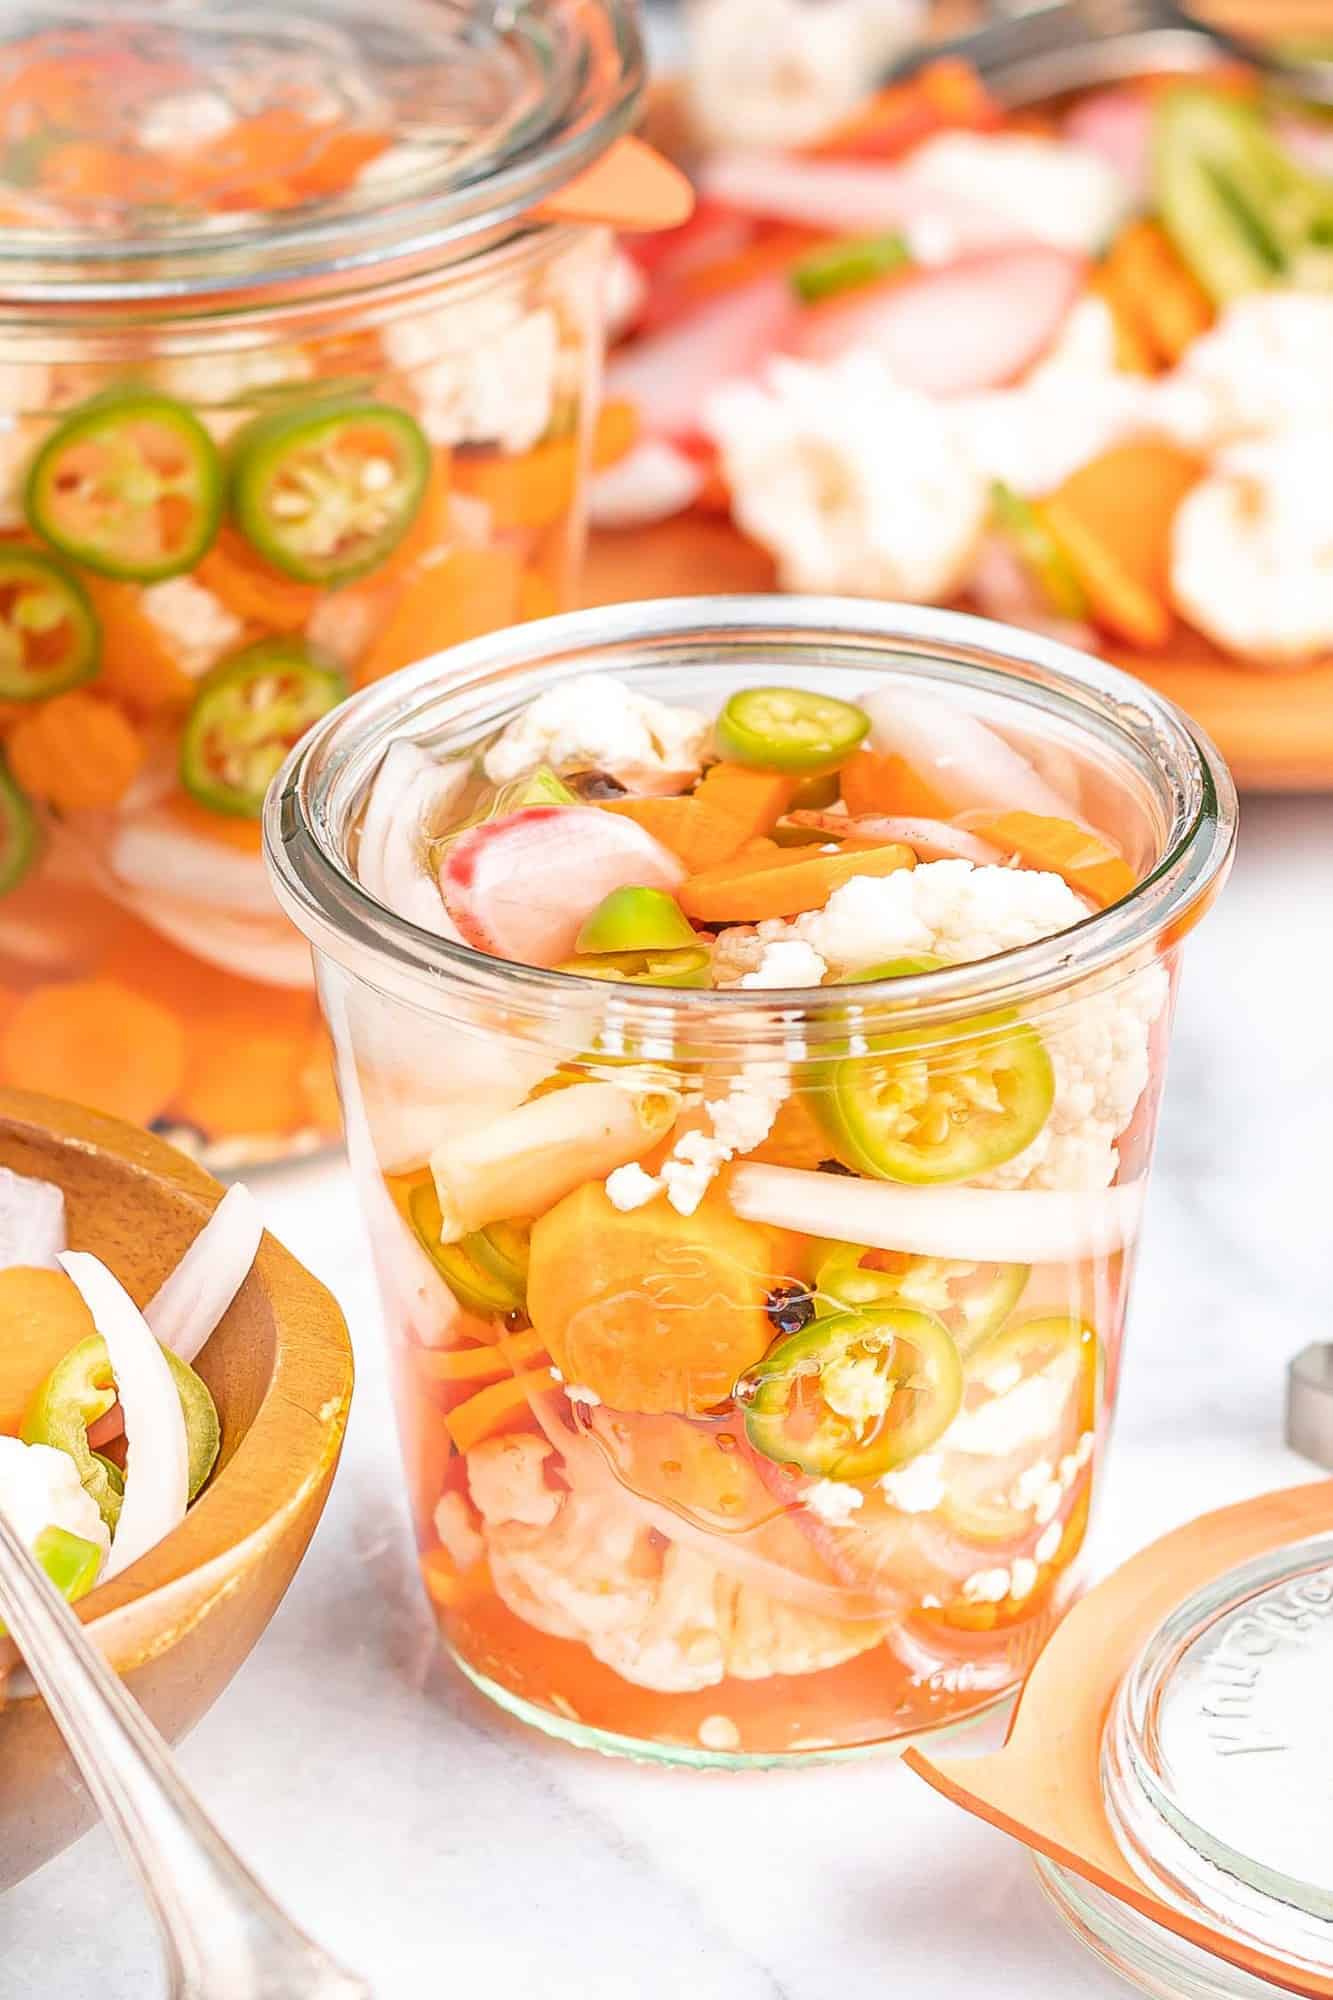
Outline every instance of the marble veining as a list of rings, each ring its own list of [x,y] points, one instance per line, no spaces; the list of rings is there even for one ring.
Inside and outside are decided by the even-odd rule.
[[[349,1189],[335,1165],[273,1172],[254,1183],[273,1229],[340,1294],[356,1334],[361,1375],[344,1469],[312,1552],[263,1644],[183,1752],[188,1772],[224,1828],[290,1908],[390,2000],[486,1994],[565,2000],[815,2000],[962,2000],[981,1989],[992,2000],[1110,2000],[1126,1991],[1061,1930],[1013,1843],[956,1813],[894,1762],[740,1778],[652,1772],[566,1751],[495,1715],[436,1659],[416,1588],[371,1295]],[[1095,1561],[1100,1568],[1203,1509],[1314,1474],[1281,1444],[1284,1364],[1306,1342],[1327,1337],[1333,1302],[1329,1129],[1332,1116],[1333,798],[1250,802],[1234,882],[1190,950]],[[151,1926],[105,1835],[98,1832],[0,1902],[0,1995],[48,2000],[144,2000],[160,1990]]]

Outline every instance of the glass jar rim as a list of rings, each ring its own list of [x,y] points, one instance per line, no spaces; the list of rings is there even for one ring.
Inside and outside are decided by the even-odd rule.
[[[481,106],[475,131],[461,108],[455,158],[445,139],[414,173],[284,208],[205,217],[169,227],[155,210],[142,225],[71,222],[68,228],[11,229],[0,247],[0,311],[9,316],[80,311],[97,315],[244,313],[296,294],[374,287],[402,276],[437,269],[505,240],[538,215],[542,203],[593,165],[633,124],[646,79],[646,53],[634,0],[525,0],[523,7],[476,11],[464,0],[446,6],[431,0],[367,0],[380,26],[402,25],[423,36],[423,51],[466,83],[475,70]],[[341,22],[332,0],[318,0],[313,17],[232,6],[183,18],[173,0],[134,0],[108,16],[97,0],[56,1],[52,19],[68,14],[75,25],[121,25],[129,33],[194,27],[202,34],[272,33],[315,55],[321,34],[340,35],[350,51],[362,41],[363,22]],[[38,12],[33,29],[48,25]]]
[[[605,1021],[633,1037],[677,1029],[735,1049],[789,1036],[795,1022],[816,1039],[846,1039],[850,993],[866,1012],[910,1015],[913,1027],[955,1021],[977,1011],[1030,1002],[1144,957],[1189,931],[1221,886],[1234,846],[1238,807],[1233,781],[1215,746],[1173,704],[1129,675],[1050,638],[963,613],[854,599],[769,595],[664,599],[583,610],[514,627],[448,650],[361,691],[314,728],[294,750],[268,793],[263,839],[274,889],[286,912],[318,950],[386,993],[437,1007],[443,987],[480,1008],[550,1023],[596,994]],[[475,740],[552,682],[579,674],[743,658],[791,661],[807,654],[811,671],[832,664],[905,668],[924,682],[947,680],[1012,700],[1132,746],[1170,796],[1169,822],[1159,858],[1127,898],[1050,937],[985,958],[857,986],[750,990],[631,988],[503,960],[424,931],[369,896],[346,861],[346,842],[368,783],[390,741],[403,737],[432,741],[447,722],[456,742]]]

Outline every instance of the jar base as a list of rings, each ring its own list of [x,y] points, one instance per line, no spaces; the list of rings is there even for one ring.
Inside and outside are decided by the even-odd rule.
[[[649,1766],[737,1772],[804,1768],[899,1755],[914,1744],[930,1741],[933,1745],[997,1718],[1012,1705],[1016,1689],[989,1697],[977,1708],[931,1728],[858,1743],[782,1751],[753,1751],[714,1749],[684,1742],[651,1741],[602,1729],[526,1700],[481,1672],[445,1641],[444,1653],[478,1692],[511,1717],[569,1746]]]
[[[1076,1937],[1119,1977],[1158,2000],[1263,2000],[1278,1993],[1278,1988],[1214,1957],[1158,1926],[1040,1854],[1033,1855],[1037,1880],[1058,1915]]]

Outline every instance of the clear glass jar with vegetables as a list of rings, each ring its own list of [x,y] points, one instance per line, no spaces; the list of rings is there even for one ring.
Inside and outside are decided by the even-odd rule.
[[[952,614],[791,599],[719,599],[621,607],[473,642],[317,724],[269,800],[266,840],[279,899],[314,944],[386,1315],[424,1581],[454,1659],[498,1702],[569,1741],[698,1764],[778,1761],[863,1749],[975,1714],[1010,1692],[1072,1597],[1112,1406],[1182,941],[1225,879],[1235,802],[1225,768],[1172,707],[1057,643]]]
[[[161,1127],[222,1163],[309,1147],[337,1129],[337,1107],[307,952],[274,908],[258,850],[265,785],[302,732],[351,691],[443,646],[556,609],[568,600],[580,559],[587,466],[628,442],[613,410],[595,436],[606,230],[566,219],[561,193],[595,169],[631,117],[642,76],[637,36],[623,0],[547,0],[490,25],[414,0],[369,9],[362,0],[264,15],[137,0],[112,10],[46,4],[12,18],[0,44],[0,966],[0,1076]]]

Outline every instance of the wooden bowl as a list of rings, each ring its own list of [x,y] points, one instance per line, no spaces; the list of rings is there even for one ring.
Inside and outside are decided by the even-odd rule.
[[[84,1625],[166,1738],[177,1740],[205,1713],[255,1645],[286,1590],[319,1519],[339,1456],[352,1387],[352,1353],[344,1319],[333,1297],[267,1234],[251,1273],[196,1363],[220,1410],[222,1442],[217,1469],[182,1525],[162,1543],[75,1607]],[[111,1118],[33,1093],[0,1089],[0,1164],[58,1183],[65,1191],[70,1244],[101,1256],[140,1304],[148,1300],[224,1192],[209,1175],[163,1141]],[[32,1693],[11,1642],[0,1639],[0,1889],[10,1886],[65,1847],[92,1823],[96,1814],[41,1700]]]

